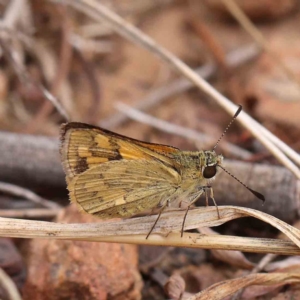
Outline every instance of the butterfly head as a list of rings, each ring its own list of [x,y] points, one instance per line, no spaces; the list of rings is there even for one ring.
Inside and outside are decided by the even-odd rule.
[[[216,151],[204,151],[204,155],[205,159],[204,162],[204,166],[202,170],[203,177],[206,179],[211,179],[216,175],[217,171],[217,167],[222,164],[223,158],[223,156],[222,155],[218,155],[214,152]]]

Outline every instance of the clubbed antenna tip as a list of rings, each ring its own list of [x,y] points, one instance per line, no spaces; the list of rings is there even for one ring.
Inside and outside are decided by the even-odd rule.
[[[253,194],[259,199],[264,202],[262,203],[264,204],[265,203],[265,199],[264,195],[263,195],[260,193],[256,191],[255,191],[248,187],[248,190]]]
[[[265,197],[260,193],[250,188],[235,176],[228,171],[223,167],[220,165],[217,166],[219,167],[229,175],[242,185],[247,189],[254,195],[259,199],[264,202],[263,203],[263,205],[265,201]]]
[[[230,122],[223,132],[222,134],[213,148],[214,151],[216,147],[217,147],[219,143],[222,139],[228,130],[239,114],[242,110],[242,106],[240,105],[239,105],[238,109]]]
[[[235,114],[233,118],[236,119],[234,118],[238,118],[237,117],[240,113],[242,110],[242,105],[239,105],[239,107]]]

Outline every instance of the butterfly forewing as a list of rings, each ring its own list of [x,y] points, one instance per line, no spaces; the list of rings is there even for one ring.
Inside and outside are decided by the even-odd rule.
[[[173,154],[179,151],[177,148],[166,146],[142,142],[132,139],[95,127],[81,123],[76,123],[74,122],[63,125],[61,136],[62,143],[61,152],[64,169],[67,175],[68,182],[70,180],[75,176],[97,165],[114,160],[119,160],[123,159],[127,160],[148,159],[155,158],[164,163],[175,168],[179,168],[176,162],[173,158]]]

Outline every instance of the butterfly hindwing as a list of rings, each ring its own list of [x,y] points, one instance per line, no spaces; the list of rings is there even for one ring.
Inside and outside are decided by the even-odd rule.
[[[179,174],[171,168],[167,167],[161,162],[153,160],[140,159],[138,160],[123,160],[107,162],[91,168],[77,176],[69,183],[70,199],[74,202],[84,211],[102,218],[121,217],[126,217],[156,206],[164,204],[165,201],[175,195],[181,179]]]

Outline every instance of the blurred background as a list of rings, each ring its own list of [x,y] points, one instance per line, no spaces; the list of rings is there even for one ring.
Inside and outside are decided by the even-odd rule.
[[[48,220],[57,217],[60,222],[95,222],[94,218],[81,215],[71,208],[59,213],[69,203],[58,151],[58,138],[61,124],[67,121],[78,121],[95,125],[141,140],[170,145],[186,150],[204,150],[212,148],[232,118],[212,100],[154,55],[118,35],[104,22],[95,21],[85,14],[80,5],[90,1],[73,1],[19,0],[0,0],[0,182],[0,216],[6,216]],[[300,150],[300,23],[299,0],[274,1],[264,0],[212,0],[198,1],[178,0],[108,1],[99,1],[174,54],[235,103],[242,105],[244,110],[297,152]],[[104,272],[91,277],[107,278],[106,287],[95,279],[95,290],[87,280],[80,280],[92,272],[79,260],[90,255],[89,244],[64,245],[60,242],[30,241],[2,240],[0,244],[0,265],[15,280],[25,299],[164,299],[171,295],[162,288],[174,270],[187,281],[186,292],[194,293],[216,282],[242,274],[241,268],[252,269],[252,263],[246,263],[241,267],[233,266],[230,260],[221,263],[205,250],[139,248],[140,263],[138,268],[138,249],[127,245],[105,245],[102,253],[118,253],[110,269],[114,276]],[[229,160],[228,167],[238,178],[266,195],[271,199],[265,211],[291,223],[298,219],[299,186],[296,179],[244,128],[236,123],[228,132],[218,150]],[[231,178],[221,175],[220,184],[214,184],[217,203],[242,205],[262,209],[260,204]],[[251,230],[243,221],[217,229],[223,233],[275,237],[277,232],[267,227],[262,233],[259,221]],[[24,196],[25,191],[16,187],[30,189],[48,202],[41,201]],[[74,257],[78,257],[77,266],[83,276],[79,279],[74,267]],[[273,295],[258,299],[284,299]],[[91,247],[97,256],[99,243]],[[117,284],[126,278],[130,283]],[[125,269],[123,275],[116,275],[119,271]],[[255,262],[261,257],[252,255]],[[103,256],[102,265],[108,258]],[[278,288],[275,295],[283,292]],[[66,253],[64,247],[71,247]],[[41,271],[39,264],[45,264]],[[66,256],[70,256],[66,266]]]

